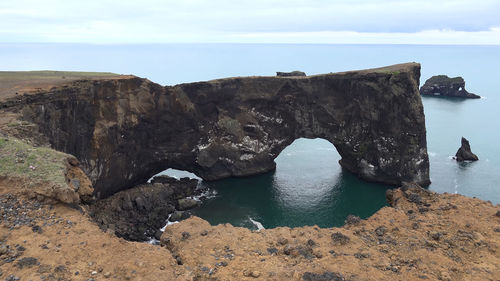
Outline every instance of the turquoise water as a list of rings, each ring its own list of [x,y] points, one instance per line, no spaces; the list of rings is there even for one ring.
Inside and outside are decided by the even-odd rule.
[[[500,136],[500,92],[498,84],[500,76],[500,46],[439,46],[393,45],[217,44],[121,45],[49,44],[0,44],[0,70],[39,70],[43,69],[97,71],[108,71],[126,74],[131,73],[165,85],[231,76],[274,75],[276,71],[302,70],[309,74],[315,74],[383,66],[397,63],[414,61],[422,63],[421,84],[432,75],[441,74],[465,77],[467,89],[486,98],[478,100],[463,100],[428,97],[423,98],[426,119],[428,147],[431,169],[431,190],[474,196],[500,204],[500,149],[498,143]],[[247,178],[233,178],[216,182],[204,183],[218,192],[216,197],[208,200],[196,213],[212,223],[231,223],[236,225],[251,226],[250,218],[261,222],[265,227],[310,225],[331,226],[341,225],[348,213],[368,217],[385,204],[385,190],[389,187],[364,182],[341,169],[337,162],[339,157],[333,145],[323,140],[309,140],[299,139],[283,151],[276,160],[278,169],[274,172]],[[458,164],[451,159],[460,145],[462,135],[470,140],[472,149],[480,158],[478,162]]]
[[[366,183],[350,173],[343,170],[338,163],[340,157],[332,144],[322,139],[298,139],[279,154],[276,160],[277,166],[276,171],[257,176],[242,178],[232,178],[215,182],[203,183],[219,192],[216,197],[207,201],[202,207],[195,211],[196,215],[207,219],[214,224],[229,222],[242,226],[252,227],[252,223],[249,218],[262,223],[264,227],[316,225],[323,227],[330,227],[334,225],[342,225],[347,215],[354,214],[363,217],[369,216],[385,205],[385,192],[389,186]]]

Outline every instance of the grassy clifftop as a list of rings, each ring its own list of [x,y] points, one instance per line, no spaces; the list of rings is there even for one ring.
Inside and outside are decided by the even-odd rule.
[[[0,137],[0,176],[6,176],[23,178],[34,184],[45,182],[52,182],[56,184],[65,184],[65,178],[62,172],[65,168],[64,162],[68,155],[45,147],[33,147],[17,139],[9,137]]]
[[[121,75],[109,72],[86,72],[64,71],[50,71],[0,71],[0,100],[28,92],[33,92],[45,90],[50,90],[53,86],[69,83],[78,80],[101,79],[119,79],[133,77],[129,75]]]
[[[89,72],[67,71],[57,71],[43,70],[41,71],[0,71],[0,81],[13,81],[28,80],[51,79],[74,79],[102,77],[113,77],[119,75],[114,73],[108,72]]]
[[[81,196],[91,196],[93,190],[90,181],[78,167],[78,161],[73,156],[45,147],[35,147],[13,137],[0,136],[0,181],[5,181],[10,182],[10,189],[13,191],[26,194],[31,197],[40,196],[47,198],[54,199],[66,203],[79,203]]]

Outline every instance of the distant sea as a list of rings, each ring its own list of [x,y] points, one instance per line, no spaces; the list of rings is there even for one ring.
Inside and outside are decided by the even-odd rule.
[[[164,85],[168,85],[226,77],[259,75],[272,76],[277,71],[301,70],[309,74],[315,74],[369,68],[414,61],[422,64],[421,86],[431,75],[443,74],[464,77],[467,90],[482,96],[480,100],[463,100],[450,98],[422,97],[426,118],[428,150],[431,168],[431,190],[473,196],[499,204],[500,198],[500,46],[373,45],[260,44],[183,44],[127,45],[49,44],[0,44],[0,70],[52,70],[101,71],[136,75]],[[385,205],[385,192],[390,186],[368,183],[360,180],[348,172],[342,170],[337,162],[340,158],[333,145],[322,139],[309,140],[299,139],[283,151],[276,160],[277,171],[248,178],[232,178],[215,182],[203,183],[216,191],[217,195],[207,201],[195,213],[214,224],[223,223],[252,227],[252,220],[261,222],[264,227],[318,225],[323,227],[340,226],[348,214],[368,217]],[[457,163],[451,159],[460,145],[461,136],[468,138],[473,151],[481,159],[473,163]],[[169,173],[180,177],[184,173],[174,171]]]

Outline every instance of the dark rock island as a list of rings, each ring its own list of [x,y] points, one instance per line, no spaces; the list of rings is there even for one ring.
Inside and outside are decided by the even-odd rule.
[[[458,150],[456,154],[455,159],[460,162],[465,161],[476,161],[480,159],[473,153],[472,152],[470,146],[469,141],[463,137],[462,136],[461,142],[461,146]]]
[[[145,182],[153,175],[168,168],[191,171],[205,180],[215,180],[233,176],[247,176],[275,170],[275,159],[282,150],[298,138],[322,138],[332,142],[342,158],[339,164],[365,180],[397,185],[404,181],[430,184],[424,113],[419,91],[420,65],[414,62],[381,68],[311,76],[275,77],[242,77],[183,84],[165,87],[142,78],[126,76],[122,78],[73,81],[64,85],[57,85],[49,90],[13,97],[0,102],[1,114],[22,120],[24,137],[29,133],[40,143],[43,139],[54,148],[76,156],[92,182],[98,196],[103,197]],[[14,134],[14,127],[4,126]]]
[[[420,88],[420,92],[422,95],[441,96],[455,97],[466,98],[481,98],[477,94],[469,93],[465,88],[465,80],[461,77],[457,77],[451,78],[445,75],[436,75],[438,76],[433,76],[426,81],[424,85]]]

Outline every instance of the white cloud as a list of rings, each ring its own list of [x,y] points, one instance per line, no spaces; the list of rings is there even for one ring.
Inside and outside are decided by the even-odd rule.
[[[472,45],[500,45],[500,28],[491,28],[490,30],[473,32],[448,30],[427,30],[413,33],[389,32],[382,33],[382,32],[369,33],[365,32],[341,31],[309,32],[293,32],[271,33],[254,33],[238,34],[232,35],[236,38],[226,41],[251,42],[280,43],[313,43],[336,44],[419,44],[440,44],[444,45],[449,44]]]
[[[64,0],[1,0],[0,5],[0,42],[76,42],[101,43],[227,42],[296,42],[319,43],[417,43],[468,44],[498,44],[498,32],[496,27],[500,27],[500,1],[496,0],[417,0],[398,1],[394,0],[273,0],[238,1],[234,0],[184,0],[180,1],[164,0],[123,1],[103,0],[69,1]]]

